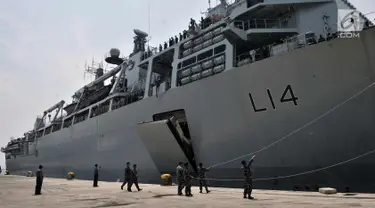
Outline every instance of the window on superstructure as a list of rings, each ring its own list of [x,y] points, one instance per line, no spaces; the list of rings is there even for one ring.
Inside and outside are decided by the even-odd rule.
[[[97,114],[99,106],[93,106],[91,110],[90,118],[92,118],[96,116],[97,116]]]
[[[74,124],[81,122],[87,119],[87,118],[89,114],[89,109],[86,110],[80,113],[75,115],[74,122]]]
[[[73,115],[72,117],[65,119],[63,124],[63,128],[67,128],[71,126],[72,125]]]
[[[107,113],[109,110],[110,100],[108,100],[103,103],[99,104],[98,106],[94,106],[92,109],[90,117],[92,118],[93,117],[98,116],[102,114]]]
[[[53,132],[57,131],[61,129],[62,123],[61,122],[59,123],[53,124],[52,127],[52,132]]]
[[[214,49],[214,53],[215,55],[223,52],[226,50],[226,45],[221,45],[219,46]]]
[[[112,110],[114,110],[126,105],[127,101],[127,97],[123,96],[121,96],[113,98],[112,105]]]
[[[188,59],[182,62],[182,66],[185,67],[186,67],[195,63],[196,63],[196,57],[195,56],[193,57]]]
[[[39,138],[43,136],[43,129],[38,131],[37,130],[36,137],[37,138]]]
[[[99,105],[98,114],[99,115],[106,113],[109,111],[109,106],[110,102],[108,99],[106,102],[102,103]]]
[[[206,59],[213,56],[213,50],[211,50],[213,49],[209,50],[198,55],[198,62],[202,60]]]
[[[47,135],[51,133],[52,129],[52,125],[48,127],[45,129],[44,135]]]
[[[34,141],[35,137],[36,134],[34,133],[29,133],[28,136],[28,141]]]

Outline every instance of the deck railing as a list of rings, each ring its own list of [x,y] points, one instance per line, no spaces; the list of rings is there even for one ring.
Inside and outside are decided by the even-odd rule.
[[[260,48],[248,51],[248,52],[236,56],[236,66],[241,66],[261,60],[273,56],[280,54],[280,53],[292,51],[301,48],[317,43],[316,37],[314,33],[309,32],[307,33],[295,36],[285,39],[283,43],[279,44],[274,44],[266,45]]]
[[[234,27],[242,30],[257,29],[270,29],[275,28],[273,29],[284,28],[292,28],[296,27],[296,22],[292,19],[284,18],[280,18],[278,19],[253,19],[244,21],[238,20],[234,21]]]

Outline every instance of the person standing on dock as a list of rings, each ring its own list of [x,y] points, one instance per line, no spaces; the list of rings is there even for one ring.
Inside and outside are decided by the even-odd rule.
[[[252,191],[252,173],[251,166],[254,160],[255,156],[255,154],[248,162],[244,160],[240,163],[242,163],[242,170],[244,173],[245,184],[244,185],[244,197],[242,198],[254,199],[251,195]]]
[[[41,190],[43,182],[43,177],[44,179],[42,168],[43,170],[43,166],[41,165],[39,165],[39,167],[37,171],[36,172],[36,182],[35,191],[35,195],[41,195]]]
[[[139,192],[140,191],[143,190],[139,188],[138,181],[138,176],[137,165],[135,164],[133,164],[132,177],[132,184],[133,182]]]
[[[182,191],[184,187],[184,168],[181,166],[183,166],[183,162],[179,162],[178,167],[177,165],[176,171],[178,187],[178,195],[182,195]]]
[[[186,185],[185,190],[185,195],[188,196],[194,196],[191,193],[191,186],[192,186],[191,182],[193,178],[190,173],[189,168],[188,170],[188,165],[187,161],[184,165],[184,175],[185,187]]]
[[[202,193],[202,186],[204,186],[207,193],[211,192],[208,190],[206,178],[206,172],[209,171],[210,168],[205,168],[202,163],[199,163],[198,172],[199,179],[199,183],[200,193]]]
[[[99,173],[99,169],[97,164],[95,164],[94,172],[94,176],[93,187],[98,187],[98,183]]]
[[[127,190],[128,192],[132,192],[131,188],[132,184],[131,175],[132,177],[132,171],[130,167],[130,162],[128,162],[127,161],[126,166],[124,173],[124,181],[121,187],[121,190],[123,190],[123,186],[124,187],[126,183],[127,185]]]

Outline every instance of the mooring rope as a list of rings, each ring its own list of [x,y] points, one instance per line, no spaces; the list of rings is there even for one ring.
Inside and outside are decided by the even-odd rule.
[[[373,153],[375,153],[375,149],[372,150],[367,152],[350,159],[336,163],[332,165],[321,168],[319,168],[303,172],[300,173],[283,176],[270,177],[264,178],[254,178],[253,181],[262,181],[275,180],[289,178],[314,173],[332,168],[338,166],[345,164],[360,158],[364,157]],[[204,178],[205,180],[216,181],[244,181],[244,179],[227,179],[209,178]],[[202,179],[200,178],[194,178],[197,179]]]
[[[369,89],[375,85],[375,81],[357,93],[352,96],[341,103],[335,106],[326,112],[302,126],[300,127],[288,134],[276,141],[256,151],[249,153],[246,154],[230,160],[214,164],[214,165],[209,166],[209,168],[215,167],[227,164],[238,160],[264,151],[277,144],[286,139],[305,128],[316,122],[334,111],[345,104],[362,94]]]

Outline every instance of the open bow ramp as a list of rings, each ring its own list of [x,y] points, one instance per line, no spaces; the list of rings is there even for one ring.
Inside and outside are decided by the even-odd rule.
[[[162,120],[144,123],[141,123],[136,126],[138,134],[153,160],[158,169],[162,173],[174,173],[178,162],[189,162],[195,171],[196,169],[196,165],[192,148],[190,142],[184,136],[182,132],[178,123],[173,123],[171,120],[167,119],[166,120]]]

